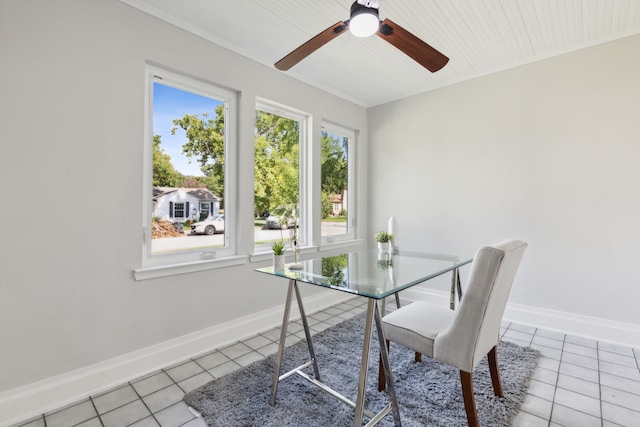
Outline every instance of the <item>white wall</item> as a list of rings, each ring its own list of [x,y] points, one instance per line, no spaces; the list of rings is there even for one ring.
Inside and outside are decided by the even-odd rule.
[[[253,248],[253,126],[255,97],[266,98],[313,114],[313,133],[319,137],[321,118],[359,129],[366,140],[366,110],[289,78],[286,74],[241,57],[147,15],[116,0],[0,2],[0,136],[2,142],[0,176],[5,196],[0,221],[3,226],[0,249],[0,414],[15,408],[14,395],[29,395],[32,384],[89,367],[104,367],[104,362],[203,330],[216,331],[214,326],[262,312],[277,313],[284,300],[287,285],[252,271],[269,261],[138,282],[132,279],[132,270],[141,266],[142,178],[145,60],[239,91],[239,156],[244,171],[239,176],[238,209],[241,213],[239,235],[244,238],[241,251],[248,254]],[[95,388],[122,379],[103,377]],[[40,401],[39,411],[60,402]],[[68,391],[58,386],[58,395]]]
[[[472,254],[478,246],[514,236],[530,243],[510,297],[511,309],[507,313],[516,320],[640,346],[639,284],[637,267],[640,263],[640,199],[639,195],[640,169],[640,36],[634,36],[372,108],[369,112],[370,186],[377,190],[370,195],[370,232],[386,227],[388,216],[395,215],[399,223],[399,246],[404,248]]]

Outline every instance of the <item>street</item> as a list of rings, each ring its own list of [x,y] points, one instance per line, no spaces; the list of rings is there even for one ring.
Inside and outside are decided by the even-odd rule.
[[[187,232],[183,236],[152,240],[152,252],[153,254],[208,247],[218,247],[223,245],[224,234],[206,235],[191,235]],[[264,229],[261,227],[254,227],[254,242],[270,242],[278,240],[283,236],[285,240],[289,240],[289,230],[282,230],[282,235],[280,230],[274,229]],[[334,222],[322,222],[322,236],[344,234],[345,232],[346,223],[342,222],[338,223]]]

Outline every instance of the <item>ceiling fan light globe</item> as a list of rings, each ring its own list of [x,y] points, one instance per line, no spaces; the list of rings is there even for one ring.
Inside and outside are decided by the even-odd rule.
[[[349,25],[350,30],[352,34],[358,37],[367,37],[375,34],[379,27],[379,20],[377,16],[371,13],[362,13],[351,18]]]
[[[378,15],[378,9],[365,6],[356,1],[352,4],[350,12],[349,28],[352,34],[358,37],[367,37],[373,35],[379,29],[380,23]]]

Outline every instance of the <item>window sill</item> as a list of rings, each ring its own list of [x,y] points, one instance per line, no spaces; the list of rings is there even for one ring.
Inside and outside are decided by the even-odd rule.
[[[272,260],[272,253],[270,250],[265,252],[260,252],[250,255],[250,261],[251,263],[267,261],[268,260]],[[301,256],[316,253],[318,252],[318,248],[314,246],[310,246],[308,247],[304,247],[300,249]],[[286,258],[286,262],[293,262],[293,254],[290,249],[287,249],[285,254]],[[304,257],[307,258],[313,258],[311,257]]]
[[[314,254],[321,252],[347,248],[360,248],[366,241],[359,239],[357,240],[351,240],[332,243],[324,243],[321,247],[315,246],[302,247],[300,252],[302,260],[314,258]],[[272,260],[272,254],[270,250],[266,252],[255,253],[250,256],[250,262],[252,263]],[[286,254],[286,263],[293,262],[293,255],[291,251],[287,249]]]
[[[340,241],[328,243],[328,242],[323,243],[321,247],[318,249],[320,252],[338,249],[345,248],[361,247],[362,245],[366,244],[366,241],[361,239],[356,239],[354,240]]]
[[[176,264],[143,267],[133,270],[133,276],[135,281],[140,281],[165,277],[170,276],[215,269],[246,264],[248,262],[254,263],[267,261],[272,259],[271,251],[253,254],[249,256],[235,256],[216,259],[201,260]],[[350,240],[348,241],[324,244],[320,247],[314,246],[302,248],[301,253],[303,259],[313,258],[313,254],[332,250],[359,247],[364,244],[364,240]],[[287,262],[293,262],[292,254],[289,250],[287,253]]]
[[[247,256],[236,256],[210,260],[203,260],[184,263],[158,266],[144,267],[132,270],[135,281],[139,281],[164,277],[169,276],[208,270],[246,264],[247,260]]]

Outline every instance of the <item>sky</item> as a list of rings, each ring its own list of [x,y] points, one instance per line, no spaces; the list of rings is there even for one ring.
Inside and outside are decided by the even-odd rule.
[[[161,135],[161,149],[170,156],[174,168],[184,175],[202,176],[197,158],[192,158],[190,163],[188,158],[182,154],[182,145],[187,141],[184,130],[178,128],[175,135],[171,135],[171,130],[174,126],[173,120],[182,117],[186,114],[197,115],[201,117],[203,113],[208,112],[210,118],[214,118],[216,106],[223,102],[213,99],[170,87],[156,82],[154,86],[153,107],[153,133]]]

